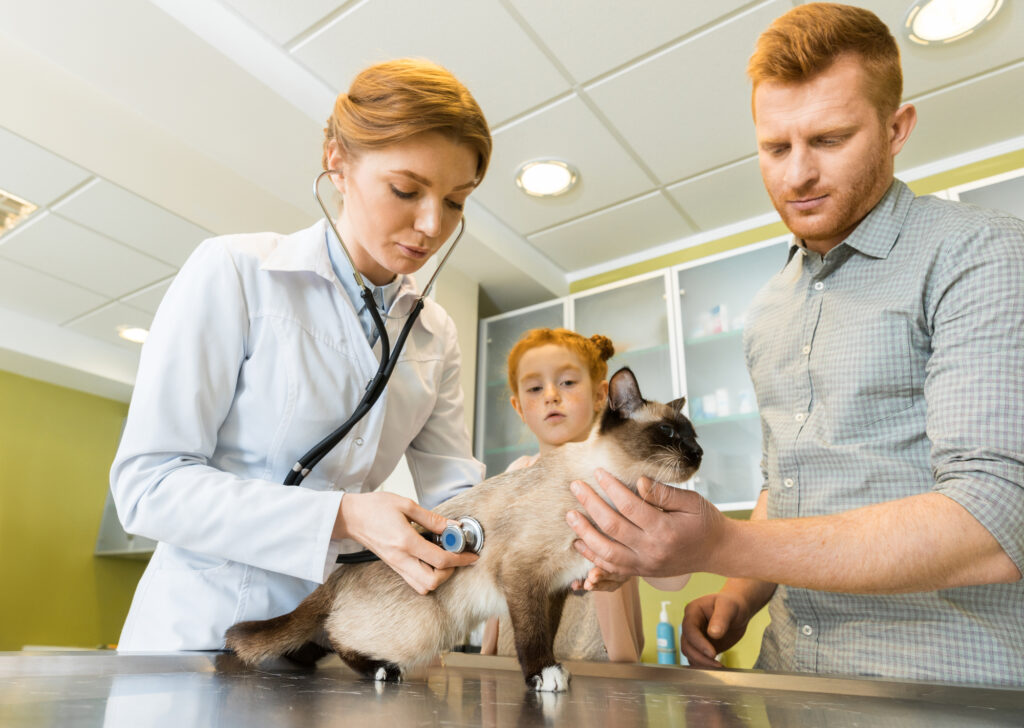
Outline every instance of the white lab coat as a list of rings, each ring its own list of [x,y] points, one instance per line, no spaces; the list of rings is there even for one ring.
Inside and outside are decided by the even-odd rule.
[[[118,646],[123,652],[222,649],[224,631],[238,620],[266,618],[289,611],[333,570],[336,553],[360,548],[353,542],[333,542],[330,536],[343,492],[369,492],[379,487],[405,453],[421,505],[430,508],[483,478],[483,465],[473,459],[463,417],[463,397],[459,383],[460,359],[454,324],[441,307],[429,299],[410,335],[387,390],[369,413],[297,488],[280,485],[297,458],[350,415],[377,367],[380,342],[371,350],[348,296],[337,281],[327,254],[325,222],[289,236],[268,233],[225,236],[203,241],[183,267],[162,302],[143,350],[125,431],[111,471],[111,489],[125,530],[160,541],[139,585]],[[411,279],[404,280],[394,308],[403,310],[403,298],[417,295]],[[405,320],[389,320],[386,327],[393,342]]]

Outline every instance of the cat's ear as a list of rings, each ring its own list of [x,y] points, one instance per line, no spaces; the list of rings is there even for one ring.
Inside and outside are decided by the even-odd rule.
[[[644,403],[635,376],[628,367],[623,367],[616,372],[609,381],[609,388],[608,403],[610,408],[622,417],[627,417],[633,412],[640,408]]]
[[[667,404],[674,412],[678,413],[682,413],[684,407],[686,402],[686,396],[673,400]]]

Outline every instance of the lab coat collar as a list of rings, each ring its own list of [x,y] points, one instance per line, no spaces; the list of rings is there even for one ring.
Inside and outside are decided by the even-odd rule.
[[[331,233],[327,229],[327,221],[322,219],[312,226],[281,238],[272,252],[268,255],[260,266],[261,270],[291,272],[312,272],[337,285],[342,290],[330,261],[326,243],[326,235]],[[424,310],[417,321],[433,334],[441,331],[442,317],[438,315],[439,306],[428,298],[424,302]],[[407,303],[411,304],[407,297],[418,297],[420,293],[412,276],[400,275],[401,281],[393,306],[399,310]]]

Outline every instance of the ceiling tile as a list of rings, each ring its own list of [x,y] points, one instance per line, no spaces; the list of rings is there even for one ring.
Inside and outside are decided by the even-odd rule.
[[[98,179],[52,208],[63,217],[167,263],[180,267],[198,243],[211,235],[208,231],[105,180]]]
[[[373,63],[402,56],[428,58],[449,68],[473,93],[492,126],[568,91],[570,85],[497,0],[447,0],[441,3],[413,0],[361,3],[294,50],[293,54],[335,89],[346,90],[354,76],[364,67]]]
[[[105,297],[11,261],[0,258],[0,307],[16,311],[50,323],[59,324],[98,307],[107,301]]]
[[[698,224],[700,231],[709,230],[773,211],[770,199],[763,185],[757,158],[755,157],[669,187],[668,191],[677,200],[684,210]]]
[[[166,280],[122,298],[121,301],[135,308],[151,314],[155,314],[173,279],[173,277]]]
[[[173,267],[149,257],[52,213],[44,212],[0,239],[0,256],[73,283],[83,288],[114,298],[144,287],[175,273]]]
[[[588,213],[651,190],[654,184],[605,127],[578,97],[574,96],[501,130],[494,138],[494,150],[486,178],[474,195],[487,207],[520,233],[527,234]],[[523,162],[552,155],[569,162],[579,170],[580,176],[575,188],[563,196],[554,198],[537,198],[524,194],[515,183],[515,172]]]
[[[599,212],[543,232],[529,236],[529,240],[557,264],[570,271],[578,270],[637,253],[649,248],[683,238],[695,232],[666,198],[658,191],[632,201]]]
[[[74,321],[64,327],[78,332],[133,351],[141,350],[141,345],[126,340],[120,337],[117,332],[119,326],[128,326],[148,329],[151,325],[153,319],[152,315],[121,302],[114,302]]]
[[[750,113],[750,87],[745,72],[746,63],[757,37],[773,19],[790,8],[789,2],[778,0],[736,17],[709,33],[698,35],[685,43],[584,89],[662,182],[671,183],[750,155],[755,151],[754,133]]]
[[[42,208],[69,192],[91,176],[89,172],[28,141],[0,127],[0,188]]]
[[[918,115],[918,122],[908,142],[896,159],[897,172],[1009,139],[1021,136],[1024,127],[1021,121],[1024,117],[1024,63],[947,90],[914,101]]]
[[[908,98],[1024,58],[1024,8],[1020,3],[1006,2],[992,22],[968,36],[950,44],[922,46],[909,40],[904,31],[904,20],[911,1],[895,3],[890,0],[862,0],[855,3],[876,13],[889,27],[899,44],[904,78],[904,97]]]
[[[620,0],[510,0],[512,4],[530,25],[538,36],[564,65],[578,82],[585,82],[603,73],[665,45],[747,4],[750,0],[718,0],[714,2],[680,2],[676,0],[647,0],[643,2],[625,3]]]
[[[336,8],[345,3],[340,0],[304,0],[300,2],[285,3],[278,0],[221,0],[227,5],[233,8],[236,12],[279,44],[283,45],[331,13]]]

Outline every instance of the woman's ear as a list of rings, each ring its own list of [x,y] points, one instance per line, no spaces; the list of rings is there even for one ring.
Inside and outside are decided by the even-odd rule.
[[[327,165],[329,170],[337,170],[341,174],[332,174],[328,175],[338,192],[344,196],[345,192],[345,175],[348,169],[348,161],[344,150],[336,140],[332,140],[328,143],[327,150]]]
[[[510,398],[510,402],[513,407],[524,423],[525,423],[525,419],[521,405],[518,399],[514,394]]]

